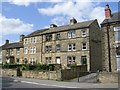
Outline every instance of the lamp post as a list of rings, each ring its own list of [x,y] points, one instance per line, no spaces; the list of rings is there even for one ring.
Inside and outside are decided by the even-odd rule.
[[[112,72],[111,65],[111,59],[110,46],[110,41],[109,28],[109,19],[105,19],[107,20],[106,28],[107,34],[108,48],[108,58],[109,68],[109,72]]]

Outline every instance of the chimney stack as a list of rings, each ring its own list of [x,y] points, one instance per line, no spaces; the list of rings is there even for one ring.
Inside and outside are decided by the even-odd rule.
[[[5,44],[9,44],[9,40],[6,40]]]
[[[57,27],[57,25],[53,24],[52,25],[51,23],[50,28]]]
[[[78,22],[77,21],[74,17],[70,19],[70,24],[72,25]]]
[[[24,38],[25,35],[20,35],[20,42],[23,42]]]
[[[108,4],[107,4],[105,8],[105,19],[110,19],[111,15],[111,11]]]

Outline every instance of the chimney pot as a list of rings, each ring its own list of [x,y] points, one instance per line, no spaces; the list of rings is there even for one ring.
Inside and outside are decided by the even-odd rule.
[[[111,11],[108,4],[107,4],[105,8],[105,17],[106,19],[110,19],[111,15]]]

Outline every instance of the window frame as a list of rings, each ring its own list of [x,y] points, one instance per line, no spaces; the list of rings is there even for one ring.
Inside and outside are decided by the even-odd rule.
[[[56,34],[56,40],[60,40],[60,34]]]
[[[28,38],[25,38],[24,40],[24,44],[28,44]]]
[[[68,38],[75,38],[76,36],[76,31],[75,30],[73,31],[68,31]]]
[[[82,50],[88,50],[87,49],[87,44],[88,43],[84,42],[82,44]],[[85,44],[85,45],[84,46],[84,44]],[[84,48],[85,48],[86,49],[84,49]]]
[[[38,38],[34,37],[31,37],[31,43],[36,43],[36,39]]]
[[[87,32],[84,30],[82,30],[81,33],[82,33],[82,37],[86,37],[87,35],[86,36]]]
[[[26,46],[24,49],[24,54],[28,54],[28,48]]]
[[[76,51],[76,44],[74,43],[70,44],[68,44],[68,51]]]
[[[46,35],[45,36],[45,41],[52,41],[52,34],[48,34]]]
[[[58,45],[57,43],[56,48],[56,52],[60,51],[61,48],[59,43]]]
[[[76,63],[76,56],[67,56],[67,64],[68,66]]]
[[[114,26],[114,37],[115,43],[119,43],[120,41],[119,37],[120,37],[119,33],[120,35],[120,26],[116,26],[115,28]],[[117,36],[116,37],[116,35],[117,35]]]

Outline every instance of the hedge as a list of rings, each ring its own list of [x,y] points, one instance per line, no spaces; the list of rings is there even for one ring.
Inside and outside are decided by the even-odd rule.
[[[33,65],[29,64],[5,64],[1,67],[9,69],[17,69],[18,67],[22,69],[23,70],[45,70],[54,71],[55,69],[55,64],[47,64],[49,65],[45,64],[37,64]]]

